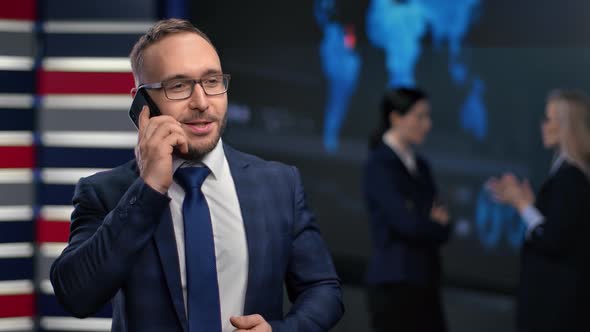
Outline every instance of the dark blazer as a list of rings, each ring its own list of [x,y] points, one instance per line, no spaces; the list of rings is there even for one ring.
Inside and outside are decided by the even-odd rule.
[[[367,270],[367,283],[371,285],[403,281],[423,286],[431,286],[438,285],[440,274],[439,246],[448,240],[451,226],[442,226],[430,219],[430,213],[436,193],[436,188],[428,163],[423,158],[417,157],[417,173],[412,175],[392,149],[381,142],[369,155],[364,169],[363,188],[369,214],[373,248],[373,252]]]
[[[545,218],[544,223],[534,228],[525,241],[522,248],[517,320],[519,329],[523,331],[590,331],[590,325],[587,317],[590,301],[589,282],[590,250],[587,244],[590,233],[590,182],[580,169],[564,161],[559,168],[542,186],[537,196],[535,205]]]
[[[51,279],[57,298],[66,309],[77,317],[85,317],[95,312],[110,300],[113,304],[113,331],[187,331],[187,324],[180,279],[178,258],[169,206],[169,198],[150,188],[138,175],[137,164],[133,161],[114,169],[81,179],[77,186],[73,200],[74,206],[69,244],[51,268]],[[274,331],[326,331],[338,321],[343,313],[340,284],[329,253],[320,235],[316,222],[306,203],[298,170],[279,163],[266,161],[237,151],[225,145],[224,149],[236,187],[246,233],[249,258],[248,276],[244,314],[261,314],[271,325]],[[293,304],[287,315],[283,314],[283,283]]]

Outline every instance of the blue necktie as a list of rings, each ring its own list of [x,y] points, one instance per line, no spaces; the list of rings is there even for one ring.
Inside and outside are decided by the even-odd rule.
[[[185,191],[185,196],[183,204],[184,230],[186,265],[188,316],[189,332],[205,331],[210,332],[221,332],[221,321],[219,293],[218,286],[214,242],[209,208],[201,189],[202,184],[211,171],[206,167],[186,167],[177,169],[174,176],[178,183]]]

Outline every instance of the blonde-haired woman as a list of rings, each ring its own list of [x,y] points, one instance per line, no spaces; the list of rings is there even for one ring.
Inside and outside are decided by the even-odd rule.
[[[526,236],[521,255],[520,285],[518,295],[517,324],[520,331],[590,331],[590,322],[585,309],[590,303],[590,250],[586,244],[590,234],[590,98],[581,91],[558,91],[551,92],[547,101],[546,118],[542,126],[544,147],[556,149],[556,156],[548,177],[535,198],[528,181],[519,181],[513,174],[506,174],[498,179],[491,179],[488,184],[490,189],[497,200],[514,206],[520,213],[527,226]]]

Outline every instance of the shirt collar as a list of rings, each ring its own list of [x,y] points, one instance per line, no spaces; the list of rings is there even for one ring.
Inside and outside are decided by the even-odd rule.
[[[383,141],[385,145],[391,148],[401,161],[402,163],[410,173],[415,174],[417,170],[415,157],[413,151],[410,149],[402,149],[399,143],[393,135],[390,135],[386,132],[383,136]]]
[[[225,155],[223,147],[222,139],[220,138],[217,143],[213,150],[208,153],[203,157],[201,161],[197,162],[190,161],[180,158],[176,156],[173,157],[173,173],[180,167],[189,167],[198,165],[202,165],[207,166],[210,170],[214,178],[216,179],[221,175],[223,168],[223,164],[225,159]]]
[[[561,166],[566,159],[566,158],[565,154],[561,153],[557,154],[551,166],[549,174],[554,174]]]
[[[385,145],[391,148],[400,158],[401,159],[407,161],[413,161],[415,158],[414,154],[411,149],[402,149],[399,144],[399,143],[395,138],[394,136],[390,135],[389,136],[387,132],[383,135],[382,139]]]

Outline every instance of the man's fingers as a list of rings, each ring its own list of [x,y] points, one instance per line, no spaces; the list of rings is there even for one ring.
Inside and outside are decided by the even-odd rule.
[[[165,143],[172,147],[178,147],[180,151],[184,153],[188,152],[188,143],[186,137],[182,135],[176,133],[172,133],[164,139]],[[185,150],[187,151],[183,151],[183,149]]]
[[[147,125],[144,130],[141,134],[143,138],[149,138],[153,136],[155,131],[159,128],[164,125],[174,125],[181,129],[180,123],[170,116],[163,115],[151,118],[147,121]]]
[[[177,146],[178,150],[182,153],[187,154],[189,151],[189,143],[187,138],[185,137],[187,136],[183,136],[183,142],[179,143]]]
[[[230,318],[230,322],[231,322],[233,326],[239,329],[251,329],[258,325],[259,325],[265,322],[264,318],[261,315],[257,314],[253,314],[255,315],[239,316],[233,316]]]
[[[142,145],[152,145],[156,146],[164,139],[168,136],[172,134],[176,134],[186,136],[184,131],[178,122],[174,120],[170,117],[166,117],[169,119],[157,119],[161,116],[150,119],[148,126],[146,127],[142,137]]]
[[[139,118],[139,126],[140,140],[142,136],[141,134],[145,132],[145,128],[147,127],[149,118],[149,110],[148,106],[144,105],[140,113]]]
[[[155,140],[159,141],[165,138],[169,135],[173,134],[177,134],[185,136],[184,130],[176,123],[165,122],[167,123],[155,124],[152,127],[151,124],[149,129],[148,127],[148,136],[150,140]]]

